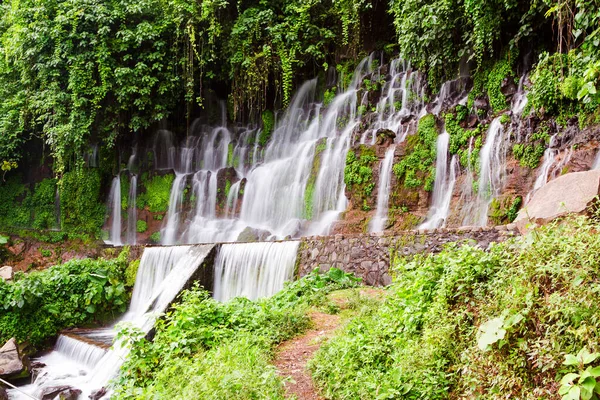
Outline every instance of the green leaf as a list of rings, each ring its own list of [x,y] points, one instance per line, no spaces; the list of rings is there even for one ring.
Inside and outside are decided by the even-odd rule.
[[[580,375],[576,373],[568,373],[561,379],[560,383],[561,385],[565,385],[572,384],[573,383],[575,379],[579,378]]]
[[[594,378],[590,376],[590,377],[585,378],[581,384],[580,383],[581,389],[581,395],[582,399],[587,400],[588,400],[592,397],[594,389],[596,385],[596,382]]]
[[[562,400],[580,400],[581,390],[579,386],[572,386],[567,393],[568,394],[563,395]]]
[[[568,366],[574,365],[578,365],[579,363],[578,358],[571,354],[567,354],[565,357],[565,362],[564,360],[563,365],[570,365]]]
[[[479,333],[478,346],[480,350],[485,351],[487,350],[489,346],[504,338],[506,330],[502,328],[504,323],[504,317],[499,317],[490,320],[485,323],[479,327]]]

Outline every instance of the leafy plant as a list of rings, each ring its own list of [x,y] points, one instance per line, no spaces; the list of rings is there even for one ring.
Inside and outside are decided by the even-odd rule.
[[[594,362],[600,355],[597,353],[590,353],[586,348],[582,348],[576,355],[571,354],[567,354],[563,363],[566,366],[576,367],[578,371],[577,373],[574,372],[564,375],[560,382],[559,394],[561,395],[563,400],[581,400],[597,399],[600,392],[600,382],[596,379],[600,377],[600,367],[585,366]]]

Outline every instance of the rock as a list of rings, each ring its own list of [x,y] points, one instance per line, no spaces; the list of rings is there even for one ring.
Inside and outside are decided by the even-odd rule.
[[[15,338],[11,338],[0,350],[0,377],[6,380],[22,378],[28,376],[29,364],[27,357],[22,357],[19,351],[17,343]]]
[[[98,400],[104,396],[107,392],[106,388],[102,387],[102,388],[92,391],[93,392],[89,395],[89,399],[94,400]]]
[[[82,391],[66,385],[62,385],[60,386],[48,387],[43,389],[41,395],[41,400],[52,400],[57,397],[62,400],[77,400]]]
[[[7,281],[10,280],[12,280],[13,276],[13,268],[10,266],[4,266],[0,268],[0,278]]]
[[[396,136],[396,134],[392,131],[388,129],[380,129],[376,131],[377,143],[379,145],[390,144],[394,143],[394,140]]]
[[[516,93],[518,89],[514,81],[511,77],[505,77],[502,82],[500,89],[501,93],[505,96],[512,96]]]
[[[9,400],[8,395],[5,388],[1,386],[0,387],[0,400]]]
[[[266,241],[271,234],[269,231],[258,229],[250,227],[246,227],[239,235],[236,242],[251,242]]]
[[[487,97],[478,97],[477,99],[476,97],[474,104],[474,108],[478,110],[482,110],[486,115],[489,110],[490,106]]]
[[[521,209],[514,223],[519,231],[524,234],[529,230],[528,225],[533,224],[545,224],[553,220],[572,213],[577,214],[585,213],[589,206],[594,203],[596,197],[600,192],[600,170],[593,170],[591,171],[569,173],[549,182],[535,193],[527,205]]]

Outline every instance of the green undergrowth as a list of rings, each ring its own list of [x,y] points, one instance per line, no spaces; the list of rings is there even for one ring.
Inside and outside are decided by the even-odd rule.
[[[124,312],[128,301],[128,296],[124,284],[124,274],[127,264],[128,249],[125,249],[116,259],[89,259],[75,260],[40,271],[27,274],[16,272],[12,282],[0,281],[0,341],[4,343],[13,336],[21,343],[25,342],[36,348],[41,347],[61,330],[66,328],[87,325],[112,318]]]
[[[586,365],[579,368],[568,361],[583,349],[593,352],[600,350],[600,264],[600,238],[597,224],[581,216],[538,229],[525,236],[493,246],[487,252],[468,244],[451,245],[436,255],[418,255],[411,260],[395,259],[395,280],[383,305],[365,310],[319,350],[309,364],[314,379],[327,399],[437,399],[470,398],[501,399],[509,398],[530,399],[556,398],[561,379],[564,391],[583,392],[572,387],[583,385],[574,373],[582,373],[584,368],[598,366],[597,357],[590,357]],[[596,377],[584,383],[593,388]]]
[[[517,143],[513,145],[512,151],[514,156],[519,162],[522,167],[530,168],[532,169],[537,168],[546,149],[549,143],[550,139],[548,126],[544,124],[532,135],[528,143]]]
[[[429,114],[419,120],[418,128],[416,134],[407,137],[406,154],[398,163],[393,166],[393,171],[397,178],[403,182],[404,186],[408,189],[423,187],[427,191],[432,191],[435,177],[436,146],[438,133],[435,116]]]
[[[213,300],[208,292],[197,286],[182,293],[181,302],[156,325],[156,334],[153,342],[148,341],[141,332],[128,325],[122,325],[119,335],[132,350],[116,381],[114,398],[121,399],[155,398],[188,399],[284,399],[284,392],[281,378],[270,363],[275,345],[299,334],[310,326],[310,319],[306,312],[312,307],[333,307],[325,295],[333,291],[356,286],[357,279],[336,269],[332,269],[322,275],[316,271],[297,281],[286,285],[284,289],[272,297],[255,301],[239,298],[223,303]]]

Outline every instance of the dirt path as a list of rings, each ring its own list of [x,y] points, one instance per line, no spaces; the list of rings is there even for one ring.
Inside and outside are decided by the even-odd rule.
[[[307,362],[319,348],[322,342],[328,338],[340,325],[340,317],[337,315],[331,315],[315,311],[309,314],[314,324],[314,328],[308,331],[303,335],[281,344],[274,362],[279,374],[284,377],[290,377],[291,380],[285,382],[286,393],[288,397],[296,396],[297,400],[319,400],[324,399],[317,392],[309,372],[306,369]]]

